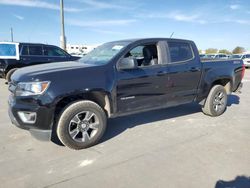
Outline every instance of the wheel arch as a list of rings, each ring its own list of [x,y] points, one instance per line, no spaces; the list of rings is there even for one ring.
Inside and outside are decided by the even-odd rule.
[[[223,77],[225,78],[220,78],[213,81],[210,87],[209,91],[216,85],[222,85],[225,89],[227,93],[227,94],[231,94],[232,92],[232,85],[233,87],[232,79],[228,77]]]
[[[204,91],[205,91],[202,95],[202,97],[198,98],[198,100],[199,104],[204,105],[207,97],[212,88],[216,85],[221,85],[225,88],[226,92],[228,95],[232,93],[233,81],[231,77],[220,77],[222,78],[218,78],[214,80],[210,80],[209,82],[210,84],[207,83]]]
[[[92,101],[96,103],[101,107],[102,107],[108,117],[110,117],[113,111],[111,103],[111,98],[109,93],[104,91],[90,91],[90,92],[74,94],[65,96],[61,98],[56,102],[55,109],[55,120],[56,120],[58,116],[59,116],[63,109],[72,103],[81,100],[88,100]]]

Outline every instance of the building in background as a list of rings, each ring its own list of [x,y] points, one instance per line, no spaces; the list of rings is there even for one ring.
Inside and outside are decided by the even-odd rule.
[[[67,44],[67,48],[66,48],[68,53],[72,55],[77,55],[81,56],[85,55],[91,51],[91,50],[95,49],[98,45],[81,45],[71,44]]]

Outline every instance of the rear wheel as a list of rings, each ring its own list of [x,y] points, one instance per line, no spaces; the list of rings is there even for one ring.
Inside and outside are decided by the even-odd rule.
[[[7,73],[5,78],[7,82],[10,82],[11,81],[11,77],[13,73],[18,69],[16,68],[9,70],[8,73]]]
[[[104,133],[106,129],[106,124],[107,120],[106,115],[104,111],[100,106],[95,103],[91,101],[78,101],[68,106],[62,113],[59,119],[56,131],[57,131],[57,135],[60,141],[66,146],[72,149],[78,150],[92,146],[96,144],[100,140]]]
[[[217,85],[213,86],[209,93],[208,97],[207,98],[205,104],[202,108],[203,113],[210,116],[219,116],[224,113],[225,109],[226,111],[227,103],[227,95],[226,91],[224,87],[220,85]]]

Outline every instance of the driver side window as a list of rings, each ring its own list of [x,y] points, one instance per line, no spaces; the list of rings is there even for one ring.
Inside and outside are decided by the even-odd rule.
[[[155,44],[151,44],[147,45],[141,45],[134,48],[128,52],[125,56],[125,58],[127,57],[131,57],[136,59],[139,67],[151,66],[154,65],[158,64],[158,57],[157,48]]]

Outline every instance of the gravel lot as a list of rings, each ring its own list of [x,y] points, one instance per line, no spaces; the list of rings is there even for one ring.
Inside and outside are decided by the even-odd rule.
[[[109,125],[105,137],[101,143],[91,148],[79,151],[74,151],[62,146],[57,145],[51,142],[40,142],[31,137],[29,133],[14,126],[10,123],[7,112],[7,101],[9,92],[3,80],[0,81],[0,187],[6,188],[11,187],[70,187],[103,188],[128,188],[132,187],[147,188],[154,188],[158,187],[167,188],[213,188],[219,180],[228,181],[231,188],[237,183],[250,185],[250,165],[250,125],[249,121],[250,113],[249,107],[250,103],[250,70],[247,70],[244,81],[243,93],[239,95],[230,95],[228,103],[228,108],[225,114],[217,118],[205,116],[196,104],[192,104],[160,110],[109,120]],[[245,176],[240,178],[237,176]]]

